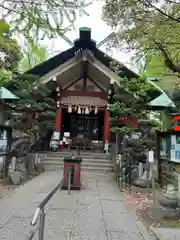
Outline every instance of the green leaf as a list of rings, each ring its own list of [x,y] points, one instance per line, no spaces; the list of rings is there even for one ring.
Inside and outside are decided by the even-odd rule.
[[[9,31],[9,27],[8,23],[1,19],[0,22],[0,34],[5,33],[7,33]]]

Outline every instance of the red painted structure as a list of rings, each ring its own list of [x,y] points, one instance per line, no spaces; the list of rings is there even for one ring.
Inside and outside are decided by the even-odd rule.
[[[92,124],[87,124],[86,126],[91,126],[86,132],[92,132],[91,136],[89,137],[96,141],[94,136],[96,132],[100,141],[104,140],[104,143],[109,142],[110,128],[110,114],[108,111],[108,104],[111,99],[113,92],[116,91],[117,87],[116,81],[118,77],[122,78],[124,77],[129,80],[140,77],[122,64],[119,74],[112,70],[111,64],[114,60],[97,48],[95,41],[91,39],[91,29],[85,27],[79,29],[79,38],[73,42],[75,46],[49,59],[43,63],[31,69],[27,74],[32,74],[44,79],[43,82],[48,89],[53,88],[52,98],[56,98],[57,106],[54,129],[56,133],[61,133],[59,134],[55,134],[57,142],[63,138],[63,132],[70,132],[67,126],[65,128],[64,119],[69,117],[73,117],[74,121],[75,116],[66,115],[64,109],[65,107],[68,111],[68,113],[72,113],[69,109],[72,109],[73,104],[73,112],[76,111],[80,115],[80,111],[74,110],[77,108],[84,110],[95,108],[98,112],[99,115],[95,121],[96,116],[92,116],[96,114],[94,110],[89,115],[90,120],[86,118],[87,122],[94,121],[94,130]],[[130,123],[133,128],[137,128],[137,120],[131,117],[127,120],[122,120],[120,124],[129,124]],[[74,101],[76,96],[79,98]],[[56,87],[56,95],[54,94]],[[60,134],[60,139],[57,138]],[[83,115],[83,111],[81,111],[82,115]],[[102,122],[104,117],[104,123]],[[104,126],[104,133],[103,129]]]
[[[61,102],[62,97],[74,96],[83,97],[81,96],[88,97],[96,98],[98,97],[101,99],[106,100],[108,97],[108,93],[104,92],[92,92],[67,90],[62,90],[61,93],[61,97],[58,99],[60,103],[59,107],[57,107],[55,123],[55,131],[57,132],[61,132],[62,130],[62,108],[67,108],[67,106],[64,106]],[[110,133],[110,113],[107,109],[107,104],[104,106],[102,106],[98,108],[102,110],[100,111],[104,111],[104,134],[103,132],[104,139],[104,143],[109,143]],[[128,117],[120,117],[119,119],[119,123],[124,125],[128,125],[130,124],[132,128],[137,128],[138,123],[136,118],[132,116]],[[89,107],[88,105],[84,104],[78,104],[85,107]],[[73,105],[73,101],[71,104]]]
[[[55,131],[57,132],[61,132],[62,126],[61,127],[62,123],[62,108],[63,107],[59,106],[56,111],[55,124]]]
[[[109,142],[110,132],[110,113],[106,108],[104,111],[104,143],[108,143]]]
[[[104,111],[104,143],[105,143],[109,142],[110,130],[110,113],[107,109],[107,105],[108,93],[106,92],[92,92],[82,91],[66,90],[62,90],[61,93],[61,97],[59,97],[58,102],[59,100],[60,104],[57,108],[55,122],[55,131],[61,133],[62,129],[62,108],[67,108],[67,106],[65,106],[62,104],[61,103],[61,99],[64,97],[73,96],[93,98],[98,98],[104,100],[106,103],[106,105],[102,106],[98,106],[101,111]],[[84,107],[91,107],[86,104],[83,104],[83,101],[82,104],[78,104]],[[73,101],[71,104],[73,105]]]
[[[175,125],[176,126],[172,129],[175,131],[180,131],[180,114],[172,114],[173,116],[173,122]]]
[[[132,116],[126,117],[127,116],[123,116],[119,118],[119,123],[123,125],[129,125],[133,128],[137,128],[138,124],[138,122],[137,118]]]
[[[81,186],[81,178],[80,180],[81,172],[81,164],[82,158],[78,157],[74,158],[75,159],[71,158],[66,157],[68,158],[64,158],[64,182],[62,188],[63,190],[67,190],[68,188],[69,177],[67,173],[70,168],[72,168],[71,177],[71,190],[80,190]]]

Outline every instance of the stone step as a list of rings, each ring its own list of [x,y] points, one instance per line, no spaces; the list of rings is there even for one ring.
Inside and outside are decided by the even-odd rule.
[[[70,150],[66,149],[63,151],[59,150],[61,151],[41,151],[41,153],[44,153],[49,154],[47,153],[52,154],[73,154],[74,152],[74,154],[78,152],[75,150]],[[86,155],[90,154],[101,155],[105,155],[105,153],[103,152],[89,151],[82,151],[84,150],[80,151],[80,153]]]
[[[93,162],[102,164],[105,163],[110,163],[112,162],[108,159],[100,159],[86,158],[82,158],[82,162],[90,162],[94,163]],[[58,156],[54,157],[56,156],[50,157],[51,156],[47,157],[43,160],[46,161],[50,161],[59,162],[63,162],[63,159],[65,158],[61,157],[56,157]]]
[[[97,154],[91,153],[93,154],[88,153],[90,154],[83,154],[85,153],[79,155],[84,159],[108,159],[110,158],[110,155],[101,154]],[[55,153],[48,153],[46,154],[46,158],[53,157],[53,158],[55,157],[59,158],[59,157],[63,158],[68,156],[72,156],[72,153],[59,153],[53,152]]]
[[[112,168],[106,168],[90,167],[83,167],[82,165],[81,170],[81,171],[85,171],[100,172],[108,172],[112,170]],[[45,165],[45,170],[48,171],[54,171],[59,169],[60,170],[64,169],[63,168],[63,165],[53,166],[55,165]]]
[[[69,155],[76,154],[77,152],[78,151],[69,150],[66,150],[62,151],[53,151],[41,152],[42,153],[51,154],[60,155],[58,154]],[[80,151],[80,155],[90,155],[94,154],[92,155],[102,156],[107,155],[103,152],[99,152],[87,151]],[[111,154],[106,154],[109,155]]]
[[[105,168],[111,168],[113,166],[112,163],[100,163],[92,162],[94,163],[90,162],[82,162],[81,166],[84,167],[90,167]],[[45,166],[49,165],[47,166],[53,166],[51,165],[56,166],[62,166],[63,168],[64,164],[63,162],[51,161],[45,161],[44,164]]]
[[[110,160],[110,156],[109,154],[107,155],[103,153],[89,152],[82,151],[80,155],[82,158],[81,169],[87,171],[101,171],[99,172],[110,171],[113,167],[113,165],[111,161]],[[45,169],[49,171],[50,170],[63,169],[64,165],[63,158],[69,156],[71,157],[74,152],[75,155],[76,151],[68,151],[70,152],[64,151],[66,152],[47,152],[42,154],[45,154],[44,165],[45,165]]]

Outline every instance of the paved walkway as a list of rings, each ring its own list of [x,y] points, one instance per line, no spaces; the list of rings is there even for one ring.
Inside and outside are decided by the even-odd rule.
[[[160,228],[152,228],[152,230],[155,235],[157,240],[179,240],[180,238],[180,229],[172,228],[162,228],[158,227]]]
[[[97,173],[89,173],[82,173],[83,189],[80,191],[75,191],[68,195],[66,191],[58,191],[46,207],[46,221],[45,240],[118,240],[152,240],[154,238],[146,232],[133,213],[128,212],[125,206],[123,197],[116,186],[111,174]],[[38,204],[52,189],[61,178],[63,173],[53,172],[45,172],[45,173],[30,181],[17,189],[9,196],[0,200],[0,240],[25,240],[30,230],[34,228],[30,226],[31,218]]]

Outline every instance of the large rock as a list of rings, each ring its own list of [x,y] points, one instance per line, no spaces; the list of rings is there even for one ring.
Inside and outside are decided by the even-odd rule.
[[[4,165],[4,160],[3,156],[0,156],[0,174],[2,172]]]
[[[152,184],[151,180],[137,179],[138,180],[134,181],[133,185],[134,185],[138,187],[146,188],[147,187],[152,187]]]
[[[168,184],[165,189],[161,192],[161,196],[159,200],[160,205],[164,206],[165,207],[172,208],[176,208],[178,205],[178,200],[177,196],[178,196],[177,192],[175,188],[176,187],[171,184]]]
[[[176,199],[172,199],[165,197],[162,196],[159,200],[160,205],[165,206],[163,207],[176,208],[178,205],[177,197]]]
[[[37,163],[35,166],[35,168],[36,172],[40,174],[44,172],[44,164],[42,163]]]
[[[169,198],[169,199],[173,199],[177,198],[177,192],[175,186],[171,184],[167,184],[167,187],[166,188],[162,193],[163,196]]]
[[[25,156],[24,161],[25,161],[25,165],[27,169],[28,174],[32,174],[30,173],[34,170],[35,162],[35,158],[33,154],[27,154],[29,155]]]
[[[138,168],[133,168],[131,174],[131,178],[133,183],[136,179],[137,181],[138,175]]]
[[[151,216],[156,219],[179,219],[180,217],[180,211],[178,209],[174,208],[174,209],[162,206],[163,205],[159,205],[155,207],[152,207],[151,212]]]
[[[28,178],[27,165],[26,167],[25,161],[25,157],[18,157],[16,161],[16,169],[19,173],[20,171],[21,179],[24,181],[26,181]]]
[[[15,185],[19,185],[21,181],[21,173],[17,171],[12,172],[14,173],[9,173],[9,177],[13,184]]]
[[[135,186],[144,188],[148,187],[152,187],[152,181],[148,179],[148,171],[144,171],[144,173],[141,179],[136,179],[138,180],[134,181],[133,185],[135,185]]]

